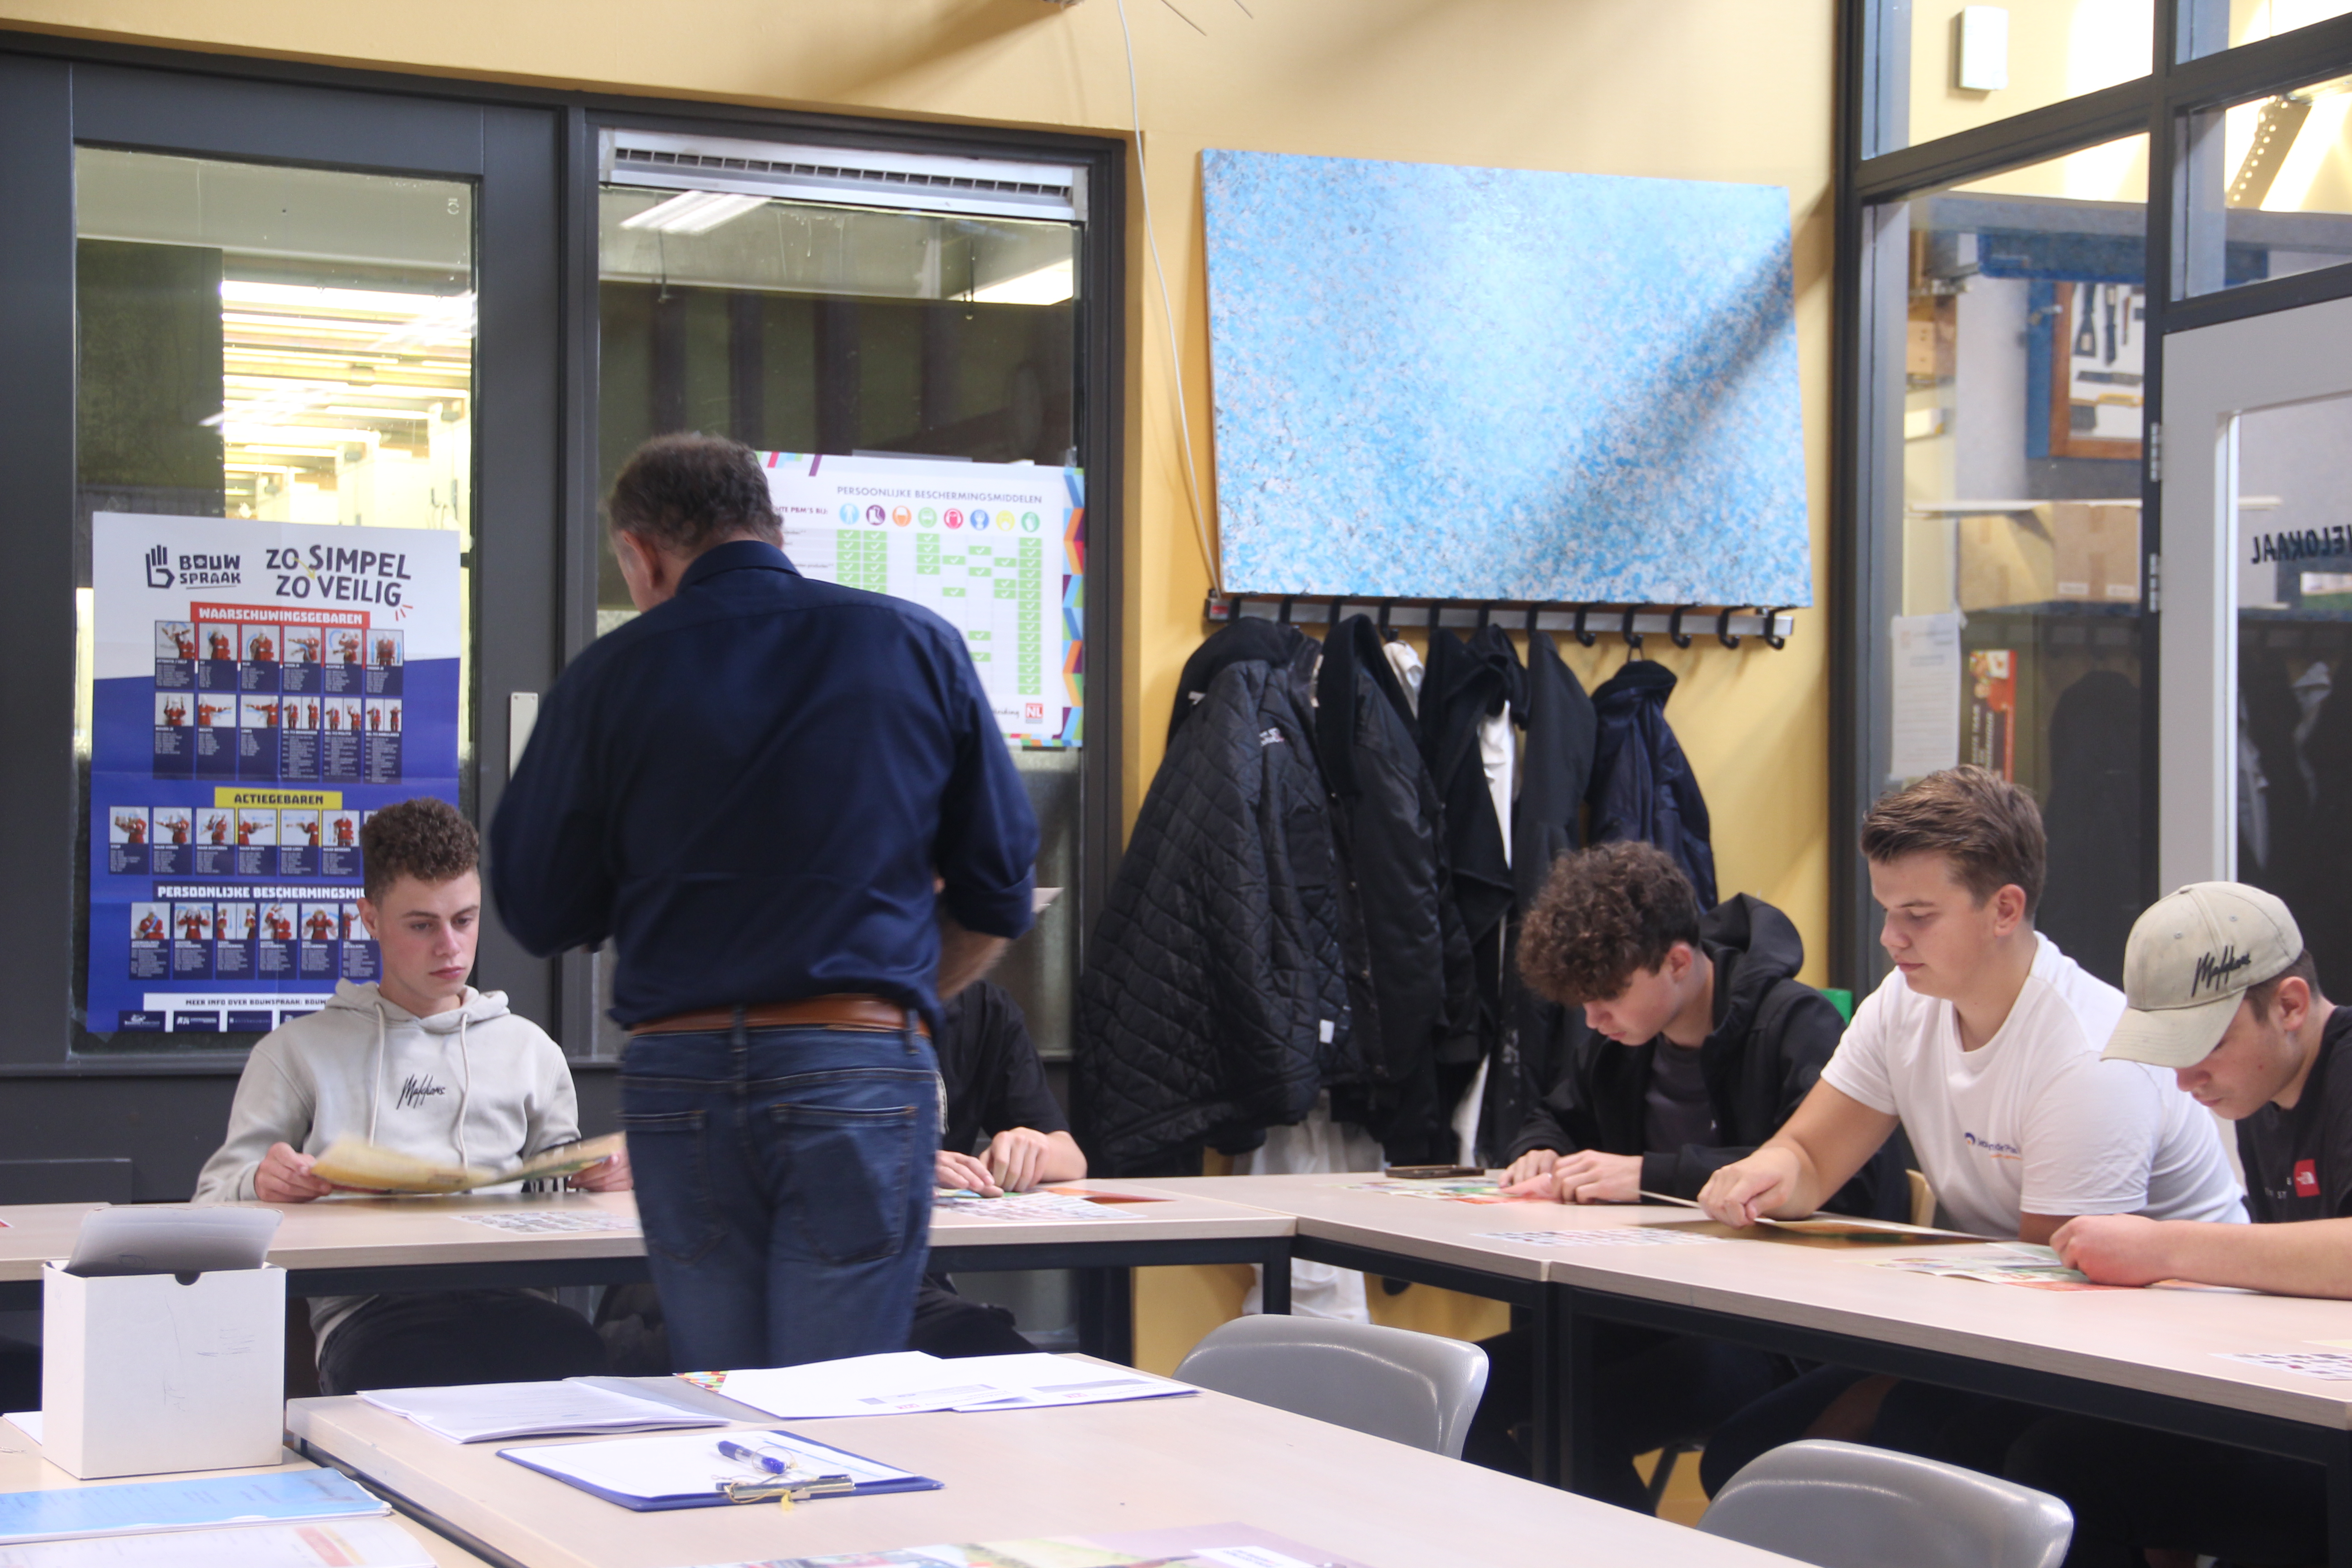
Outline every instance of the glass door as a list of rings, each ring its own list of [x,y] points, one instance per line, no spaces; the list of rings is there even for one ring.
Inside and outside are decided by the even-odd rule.
[[[2165,888],[2214,877],[2243,880],[2275,890],[2295,912],[2328,989],[2352,994],[2352,301],[2336,301],[2176,334],[2166,340],[2168,414],[2162,480],[2165,502],[2160,874]]]

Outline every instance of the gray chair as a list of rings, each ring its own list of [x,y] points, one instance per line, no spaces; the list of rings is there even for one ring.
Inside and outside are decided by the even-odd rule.
[[[1829,1568],[2058,1568],[2074,1532],[2072,1513],[2058,1498],[1961,1468],[1899,1452],[1820,1439],[1806,1439],[1773,1449],[1742,1468],[1718,1493],[1696,1528],[1703,1531]]]
[[[1178,1380],[1457,1458],[1488,1378],[1487,1357],[1476,1344],[1402,1330],[1341,1321],[1263,1314],[1228,1321],[1203,1338],[1174,1371]]]

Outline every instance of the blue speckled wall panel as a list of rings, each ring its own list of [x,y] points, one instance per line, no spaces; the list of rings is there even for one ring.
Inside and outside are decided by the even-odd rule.
[[[1811,597],[1787,192],[1776,187],[1213,151],[1203,153],[1215,405],[1217,498],[1225,588],[1236,592],[1634,603],[1804,605]]]

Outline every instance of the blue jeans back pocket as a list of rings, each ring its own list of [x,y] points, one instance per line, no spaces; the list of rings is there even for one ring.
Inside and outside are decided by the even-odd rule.
[[[783,1171],[784,1200],[815,1258],[828,1264],[863,1263],[896,1257],[907,1245],[910,1181],[919,1163],[928,1171],[932,1152],[922,1146],[922,1109],[912,1104],[867,1110],[779,1102],[768,1108]]]
[[[722,1239],[722,1228],[709,1173],[710,1155],[705,1111],[699,1110],[657,1112],[623,1110],[619,1121],[626,1135],[641,1228],[648,1249],[680,1264],[693,1263],[710,1252]]]

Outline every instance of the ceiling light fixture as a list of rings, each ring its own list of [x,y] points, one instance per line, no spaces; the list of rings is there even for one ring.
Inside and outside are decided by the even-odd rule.
[[[766,204],[767,198],[762,195],[696,191],[677,195],[621,221],[620,227],[688,236],[699,236]]]
[[[969,297],[974,302],[1001,303],[1038,306],[1055,304],[1071,300],[1075,291],[1074,262],[1065,259],[1021,275],[1001,280],[972,291]]]

